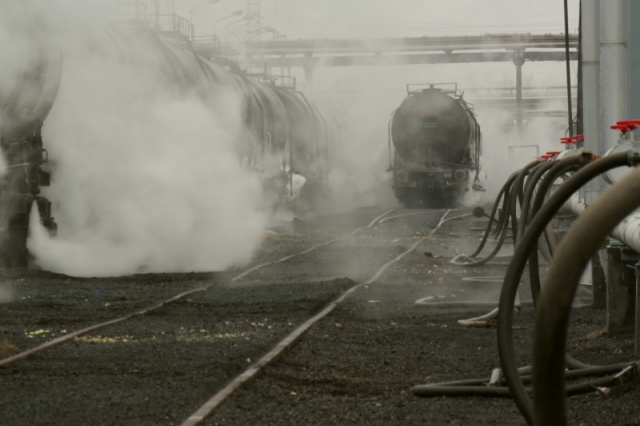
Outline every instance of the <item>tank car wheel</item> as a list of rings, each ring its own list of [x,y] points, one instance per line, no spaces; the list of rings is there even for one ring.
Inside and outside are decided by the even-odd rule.
[[[27,234],[27,229],[13,229],[1,236],[2,240],[2,249],[0,249],[0,267],[7,268],[21,268],[28,267],[30,255],[26,246]]]

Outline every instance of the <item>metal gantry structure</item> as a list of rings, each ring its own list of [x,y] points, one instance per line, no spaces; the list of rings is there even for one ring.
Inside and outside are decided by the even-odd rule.
[[[516,75],[521,75],[522,67],[528,61],[565,61],[565,36],[561,34],[534,35],[530,34],[488,34],[475,36],[393,38],[370,40],[349,39],[345,40],[326,39],[322,40],[290,40],[248,41],[243,44],[241,49],[245,54],[244,60],[248,63],[261,63],[265,68],[284,67],[298,67],[304,69],[305,81],[309,82],[313,81],[313,74],[318,66],[412,65],[417,64],[466,63],[491,62],[513,62],[516,67]],[[578,60],[578,35],[570,35],[569,40],[569,52],[571,60]]]
[[[246,5],[245,13],[246,23],[246,36],[249,36],[251,34],[257,33],[261,25],[261,0],[247,0]]]

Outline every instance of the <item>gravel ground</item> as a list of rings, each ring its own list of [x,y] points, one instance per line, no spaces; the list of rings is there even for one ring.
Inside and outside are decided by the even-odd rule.
[[[4,357],[92,324],[126,315],[190,289],[207,285],[207,290],[198,292],[146,314],[93,332],[0,369],[0,416],[2,425],[170,425],[180,424],[206,401],[301,324],[349,288],[372,277],[379,268],[431,232],[442,213],[426,213],[393,220],[282,263],[267,266],[232,284],[229,280],[251,266],[210,274],[150,274],[108,279],[77,279],[39,271],[3,270],[4,303],[0,305],[0,354]],[[469,300],[490,302],[496,300],[500,284],[483,278],[503,275],[508,258],[503,257],[483,267],[467,268],[448,263],[455,254],[472,252],[478,242],[479,220],[467,217],[446,223],[439,231],[387,270],[376,283],[359,287],[348,299],[308,331],[297,343],[221,404],[204,423],[210,425],[303,425],[526,424],[512,401],[506,398],[419,398],[411,393],[413,385],[488,376],[498,364],[495,328],[461,328],[455,322],[487,312],[487,308],[414,303],[419,300],[446,303]],[[330,215],[274,224],[252,264],[270,262],[349,233],[374,219],[382,210],[369,209],[343,215]],[[593,363],[606,363],[634,359],[631,336],[611,338],[603,335],[604,313],[586,306],[574,309],[569,347],[576,358]],[[595,392],[568,399],[571,424],[640,425],[640,393],[634,383],[615,389],[608,397]],[[522,363],[527,364],[532,332],[533,309],[525,306],[515,317],[515,338]],[[509,256],[509,246],[501,254]]]

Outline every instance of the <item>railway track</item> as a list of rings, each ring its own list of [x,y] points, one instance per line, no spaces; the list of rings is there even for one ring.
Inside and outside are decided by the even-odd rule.
[[[134,293],[141,290],[132,288],[137,284],[117,279],[115,284],[103,280],[104,290],[95,289],[81,280],[50,276],[49,279],[68,281],[60,284],[60,294],[50,294],[48,300],[35,294],[29,295],[27,288],[22,288],[22,307],[37,312],[39,307],[60,307],[60,313],[54,318],[32,318],[32,324],[26,328],[21,346],[26,346],[26,342],[45,341],[1,359],[0,367],[6,367],[1,371],[11,370],[11,374],[19,374],[21,368],[29,369],[28,363],[36,364],[44,358],[51,357],[55,365],[57,348],[64,344],[70,344],[78,348],[78,361],[82,360],[82,353],[87,347],[90,351],[104,345],[135,344],[140,341],[153,342],[153,336],[135,335],[138,328],[144,330],[145,317],[156,316],[161,310],[171,310],[170,304],[197,304],[194,299],[203,295],[215,293],[216,289],[228,289],[227,281],[230,285],[246,287],[255,284],[252,279],[259,271],[270,268],[278,270],[277,266],[303,257],[309,253],[329,245],[356,237],[364,230],[370,230],[392,211],[388,211],[379,215],[367,224],[346,235],[319,242],[312,241],[310,246],[286,256],[258,264],[229,279],[218,278],[214,275],[200,274],[194,276],[195,280],[184,277],[174,277],[162,285],[162,293],[169,293],[171,288],[182,287],[182,291],[140,308],[118,315],[131,305],[136,306],[144,302],[123,303],[127,307],[117,307],[117,300],[126,302],[132,289]],[[211,329],[203,322],[202,328],[187,330],[180,326],[173,336],[180,341],[232,338],[233,334],[217,333],[212,336]],[[79,319],[70,309],[77,301],[95,306],[94,316],[91,310]],[[4,327],[5,354],[17,340],[15,333],[10,335]],[[249,328],[274,328],[261,322],[252,321],[248,323]],[[360,286],[349,282],[347,293],[342,293],[342,300]],[[295,329],[285,340],[291,342],[293,336],[300,335],[306,328]],[[85,325],[78,327],[72,323],[65,323],[65,314],[74,318],[75,323]],[[325,299],[340,293],[335,290],[318,296]],[[308,327],[314,324],[313,320],[300,321]],[[294,323],[288,320],[286,328],[291,328]],[[386,269],[387,265],[379,270],[378,276]],[[337,288],[345,287],[344,283],[338,283]],[[335,307],[336,300],[327,305]],[[116,289],[109,289],[108,285],[114,285]],[[286,281],[287,277],[281,277],[280,281]],[[331,311],[324,308],[325,315]],[[162,281],[163,277],[159,275],[157,279]],[[79,286],[80,292],[73,292]],[[392,253],[397,258],[403,256]],[[23,281],[29,278],[17,278]],[[246,360],[252,357],[240,357]],[[43,355],[45,351],[52,354]],[[274,352],[268,352],[267,357]],[[118,281],[125,285],[118,285]]]
[[[0,380],[4,385],[1,416],[10,425],[43,424],[303,424],[401,423],[432,414],[425,401],[411,397],[411,386],[425,381],[427,376],[436,381],[453,379],[452,364],[478,357],[493,357],[494,331],[455,329],[461,310],[428,313],[415,301],[431,295],[438,300],[453,300],[477,289],[477,282],[455,292],[450,285],[464,273],[446,264],[460,249],[460,237],[450,237],[453,224],[458,235],[470,228],[466,217],[447,222],[467,211],[408,211],[366,212],[344,218],[321,217],[295,224],[296,230],[279,229],[267,235],[264,249],[257,256],[256,265],[244,270],[213,274],[182,274],[129,277],[106,280],[83,280],[35,273],[16,276],[14,303],[0,305],[4,341],[24,350],[0,360]],[[423,333],[444,333],[436,345],[416,338]],[[462,342],[473,345],[472,353],[464,354],[453,348]],[[352,404],[357,403],[370,407],[368,417]],[[324,400],[328,405],[326,416],[318,412]],[[518,419],[518,412],[506,410],[508,419]],[[485,375],[490,365],[484,365],[475,375]],[[505,407],[511,407],[510,401],[491,401]],[[455,353],[451,361],[444,355]]]

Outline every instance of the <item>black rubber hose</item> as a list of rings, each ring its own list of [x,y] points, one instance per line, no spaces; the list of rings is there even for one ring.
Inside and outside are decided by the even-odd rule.
[[[594,156],[591,153],[587,152],[580,155],[570,157],[562,160],[558,160],[541,181],[538,192],[534,196],[532,207],[532,211],[533,217],[543,204],[545,197],[552,185],[558,178],[564,174],[574,170],[575,167],[582,166],[594,160]]]
[[[414,386],[412,389],[414,395],[423,397],[464,396],[506,397],[511,395],[506,387],[503,391],[495,391],[495,389],[506,384],[506,379],[502,376],[498,383],[490,385],[491,378],[486,378],[468,379],[421,385]],[[612,374],[631,366],[639,367],[638,363],[620,363],[599,367],[584,368],[579,370],[566,371],[565,378],[572,378],[593,377],[605,374]],[[533,378],[530,367],[525,367],[518,370],[521,375],[522,384],[530,384]],[[593,390],[594,381],[580,383],[588,386],[588,390]],[[567,395],[572,394],[575,390],[571,386],[567,388]],[[611,380],[611,376],[604,379]],[[620,383],[618,379],[614,384]],[[526,392],[530,392],[529,387]],[[602,379],[598,379],[598,383]]]
[[[528,217],[527,222],[537,213],[550,191],[552,186],[557,179],[563,175],[570,172],[574,172],[578,169],[594,159],[591,155],[585,156],[579,155],[563,159],[555,163],[542,180],[535,195],[530,209],[525,213]],[[539,267],[538,250],[532,250],[529,257],[529,266],[530,286],[534,302],[536,302],[540,287]],[[547,232],[544,232],[545,240],[550,250],[552,249]],[[545,227],[545,230],[549,228]]]
[[[509,230],[509,225],[517,221],[517,201],[519,189],[522,185],[524,178],[527,174],[527,169],[535,165],[538,162],[531,162],[524,168],[512,175],[513,179],[509,179],[508,183],[511,183],[505,191],[503,207],[501,219],[496,229],[495,235],[499,235],[499,239],[495,249],[484,258],[473,262],[465,263],[465,266],[478,266],[484,264],[495,257],[503,245]],[[515,233],[513,236],[515,240]]]
[[[498,253],[504,242],[508,228],[509,215],[505,213],[508,205],[513,184],[518,175],[517,173],[513,173],[508,179],[500,191],[495,203],[490,217],[490,221],[486,229],[481,242],[479,246],[471,255],[467,256],[461,255],[451,260],[451,263],[462,266],[478,266],[484,264],[493,258]],[[499,231],[499,240],[492,252],[485,257],[481,259],[473,261],[457,261],[458,258],[465,259],[475,258],[483,249],[489,236],[492,223],[501,197],[503,198],[503,205],[502,214],[498,221],[495,234]]]
[[[476,379],[469,380],[436,384],[419,385],[412,388],[412,393],[417,396],[429,398],[438,397],[468,397],[472,396],[495,397],[501,397],[506,398],[511,396],[509,389],[503,386],[495,385],[487,385],[488,380]],[[612,375],[568,385],[562,390],[563,394],[562,399],[564,399],[564,395],[570,396],[593,392],[595,387],[604,386],[614,386],[620,384],[622,380],[616,375]],[[536,393],[536,386],[532,388],[525,388],[528,393]],[[549,425],[557,425],[554,423],[539,423],[544,426]]]
[[[508,202],[510,192],[514,182],[517,177],[517,173],[513,173],[507,180],[500,191],[503,192],[502,206],[496,227],[493,233],[494,237],[495,236],[499,235],[504,226],[505,221],[506,217],[505,212],[507,212]],[[498,199],[497,199],[494,207],[499,204]]]
[[[462,266],[479,266],[484,264],[488,262],[494,258],[500,250],[506,238],[508,232],[508,228],[505,228],[501,234],[499,239],[494,249],[484,258],[472,261],[464,261],[460,262],[456,260],[457,258],[452,259],[451,263]],[[469,259],[464,256],[459,256],[465,259]]]
[[[535,189],[539,187],[539,184],[544,174],[554,167],[555,162],[545,162],[540,165],[527,182],[521,212],[521,218],[518,229],[518,239],[521,239],[527,227],[531,217],[533,217],[532,210],[532,201]],[[536,274],[530,278],[530,286],[534,304],[539,292],[539,279],[536,265]],[[531,254],[536,256],[536,261],[538,251],[534,250]],[[534,269],[529,268],[531,272]]]
[[[634,365],[638,368],[638,362],[625,362],[602,366],[592,366],[579,369],[566,371],[564,374],[565,378],[573,378],[592,377],[601,376],[604,374],[612,374]],[[529,375],[521,375],[521,377],[523,384],[532,383],[533,377],[530,373]]]
[[[483,236],[481,242],[475,252],[467,257],[474,257],[478,255],[484,247],[489,236],[492,225],[496,221],[495,216],[496,216],[499,204],[503,195],[507,198],[507,195],[512,184],[516,177],[516,174],[512,174],[507,180],[500,190],[497,197],[491,212],[489,222]]]
[[[553,261],[547,273],[544,286],[540,296],[538,314],[535,319],[533,360],[534,406],[534,425],[554,426],[566,425],[564,369],[565,365],[564,359],[571,306],[580,277],[594,252],[598,251],[601,241],[608,236],[618,223],[640,206],[640,170],[636,170],[609,188],[597,199],[595,203],[580,216],[571,228],[559,246]]]
[[[498,222],[494,231],[492,235],[495,237],[499,235],[503,230],[507,223],[508,224],[509,217],[507,213],[508,212],[509,198],[513,184],[513,181],[511,181],[505,191],[502,202],[502,207],[498,218]],[[514,175],[513,177],[514,181],[517,176],[518,175]]]
[[[605,171],[628,164],[627,153],[620,153],[611,155],[590,163],[575,173],[561,186],[554,193],[540,209],[532,219],[520,242],[516,248],[512,259],[507,269],[500,296],[498,315],[498,348],[502,369],[515,402],[528,423],[533,424],[533,405],[523,386],[517,371],[514,353],[512,332],[513,312],[518,286],[530,252],[535,249],[538,239],[555,214],[570,197],[585,184]],[[583,157],[594,159],[593,154],[583,153]]]
[[[536,192],[533,197],[530,209],[530,214],[529,219],[532,220],[543,204],[554,182],[561,176],[570,172],[574,172],[597,159],[598,157],[587,152],[583,154],[558,161],[546,174],[541,181]]]
[[[497,199],[492,212],[493,216],[501,194],[504,194],[503,214],[498,223],[495,234],[499,235],[499,239],[497,244],[493,251],[483,258],[475,261],[466,261],[458,262],[455,258],[452,263],[463,266],[479,266],[486,263],[495,257],[502,247],[506,238],[510,223],[514,242],[516,244],[518,221],[517,217],[518,205],[519,200],[521,205],[525,192],[523,188],[525,180],[531,171],[541,166],[540,162],[537,160],[529,163],[517,172],[511,175],[507,181],[503,186]],[[491,225],[490,221],[482,240],[475,252],[468,256],[462,258],[469,259],[476,257],[484,247],[486,243]]]
[[[463,397],[474,396],[497,397],[502,397],[506,398],[510,397],[509,389],[501,386],[442,386],[420,385],[414,387],[412,390],[414,395],[424,397]]]
[[[522,220],[523,213],[521,213],[520,225],[518,225],[517,213],[519,200],[522,206],[521,212],[526,212],[528,209],[528,202],[526,208],[524,204],[531,196],[535,182],[531,186],[531,179],[537,179],[548,169],[553,167],[555,163],[541,163],[537,160],[529,163],[517,172],[511,175],[500,191],[495,203],[490,217],[490,221],[486,229],[481,242],[476,250],[470,255],[462,257],[465,259],[470,259],[476,257],[484,247],[488,238],[489,234],[501,196],[504,195],[504,199],[503,212],[509,212],[504,213],[498,222],[494,235],[499,235],[499,239],[497,244],[493,251],[483,258],[475,261],[465,261],[459,262],[454,259],[452,263],[463,266],[479,266],[486,263],[495,257],[504,243],[510,222],[514,243],[516,244],[518,236],[524,229],[524,223]],[[526,181],[526,190],[523,188],[526,177],[534,170],[538,170],[537,177],[532,177]],[[537,296],[537,291],[533,293]],[[553,183],[554,179],[549,182]]]
[[[553,184],[560,176],[586,164],[585,159],[581,156],[576,156],[563,159],[558,161],[552,166],[539,185],[538,191],[535,195],[531,209],[531,213],[530,217],[533,218],[539,209]],[[534,304],[536,303],[540,290],[539,263],[538,252],[537,248],[531,251],[529,255],[529,267],[530,287]]]
[[[550,170],[541,183],[533,203],[529,217],[533,217],[538,211],[551,187],[556,180],[563,175],[586,165],[586,161],[593,160],[593,158],[579,156],[575,156],[562,160],[562,163],[556,163]],[[540,290],[539,258],[537,249],[533,249],[529,255],[528,264],[528,268],[530,283],[530,288],[532,295],[532,301],[536,306]],[[579,369],[594,367],[593,365],[585,363],[575,359],[567,353],[565,360],[569,367]],[[543,231],[547,244],[549,245],[547,233],[548,226]]]
[[[521,237],[524,232],[526,223],[528,225],[529,218],[533,216],[529,214],[534,191],[543,175],[554,165],[554,162],[548,161],[541,164],[533,170],[531,176],[527,181],[525,188],[525,192],[523,200],[521,216],[521,222],[518,231],[518,236]]]
[[[518,175],[513,185],[512,196],[511,195],[510,205],[511,225],[514,245],[518,244],[517,243],[518,219],[517,215],[518,201],[521,207],[524,195],[524,181],[530,170],[539,165],[539,161],[537,160],[529,163],[519,171]]]

